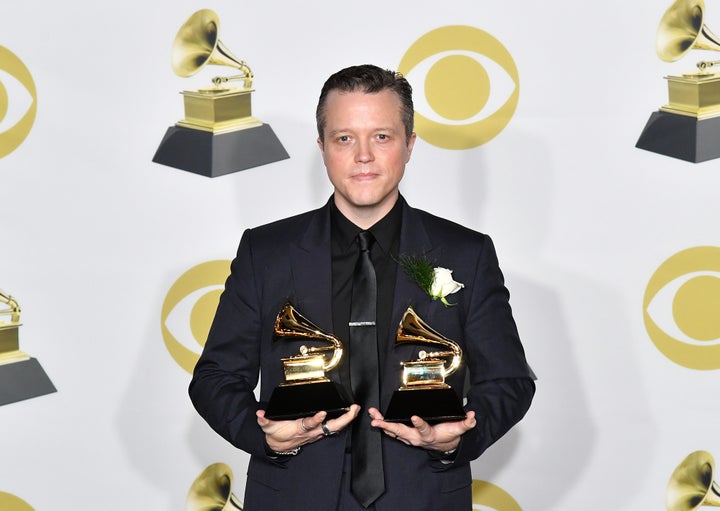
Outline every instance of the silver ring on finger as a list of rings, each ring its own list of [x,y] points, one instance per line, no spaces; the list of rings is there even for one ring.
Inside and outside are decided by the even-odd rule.
[[[300,425],[301,429],[305,432],[308,432],[309,430],[304,424],[304,418],[301,418],[301,422]]]
[[[337,434],[337,432],[336,431],[332,431],[328,428],[326,420],[325,422],[324,420],[321,424],[322,431],[324,436],[331,436]]]

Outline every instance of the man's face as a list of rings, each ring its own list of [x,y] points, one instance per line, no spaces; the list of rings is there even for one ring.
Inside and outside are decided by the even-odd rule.
[[[362,227],[368,227],[381,218],[393,207],[398,194],[398,185],[403,176],[405,164],[409,161],[416,136],[414,132],[407,141],[401,115],[401,102],[396,93],[389,90],[373,93],[331,91],[326,100],[324,138],[318,142],[329,178],[335,189],[335,202],[339,210],[349,219]]]

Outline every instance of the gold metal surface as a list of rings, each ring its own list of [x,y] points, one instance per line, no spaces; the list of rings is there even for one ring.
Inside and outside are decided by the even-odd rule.
[[[190,91],[183,91],[185,112],[185,119],[175,124],[181,126],[216,133],[223,133],[262,125],[262,122],[251,115],[251,92],[245,90],[229,89],[221,91],[208,90]]]
[[[676,468],[671,476],[666,489],[666,507],[668,511],[693,511],[703,506],[720,506],[720,488],[714,480],[714,460],[711,454],[705,451],[695,451],[686,457]]]
[[[274,327],[274,334],[279,337],[297,338],[329,342],[329,346],[308,347],[304,345],[300,349],[300,354],[292,357],[282,359],[285,373],[285,377],[288,382],[305,381],[309,380],[326,381],[325,373],[335,368],[342,359],[343,351],[343,346],[340,340],[332,334],[326,333],[307,319],[291,304],[287,303],[283,306],[276,319]],[[330,351],[330,357],[326,356]]]
[[[184,98],[185,118],[176,124],[183,127],[211,132],[215,135],[263,125],[262,122],[251,115],[251,100],[253,73],[246,62],[235,57],[219,39],[219,18],[211,9],[203,9],[194,13],[180,28],[173,42],[171,63],[173,71],[179,76],[184,77],[192,76],[208,65],[228,66],[240,70],[239,75],[212,78],[213,87],[197,90],[182,92]],[[228,82],[243,80],[243,88],[225,86]]]
[[[667,62],[672,62],[679,59],[692,49],[698,49],[720,51],[720,39],[711,32],[704,23],[705,6],[703,0],[676,0],[667,10],[663,16],[657,30],[656,39],[656,52],[660,59]]]
[[[661,110],[702,119],[720,116],[720,75],[716,74],[667,76],[668,84],[668,95],[669,103],[661,108]]]
[[[462,358],[462,350],[456,342],[449,339],[434,330],[417,315],[410,306],[404,314],[397,331],[396,343],[417,343],[435,345],[447,349],[443,351],[428,352],[420,351],[418,359],[403,362],[403,388],[414,388],[418,386],[448,387],[443,381],[459,368]]]
[[[656,37],[656,53],[662,61],[671,62],[678,60],[694,49],[720,51],[720,39],[712,33],[704,23],[705,5],[703,0],[676,0],[665,12],[658,27]],[[698,70],[691,73],[685,73],[680,76],[666,76],[668,83],[668,104],[660,108],[661,111],[702,119],[720,116],[720,74],[710,72],[711,68],[720,62],[708,61],[699,61],[697,65]]]
[[[0,290],[0,303],[9,306],[0,310],[0,317],[5,316],[9,316],[9,321],[0,320],[0,365],[16,362],[29,359],[30,357],[19,349],[19,345],[20,309],[18,302],[10,295]]]
[[[19,325],[20,315],[21,310],[17,301],[13,297],[6,293],[0,290],[0,304],[4,304],[9,307],[5,309],[0,309],[0,316],[10,316],[9,324]],[[8,324],[8,322],[5,322],[0,319],[0,327],[4,324]]]
[[[216,463],[207,467],[193,482],[186,498],[185,511],[228,511],[235,510],[242,511],[242,505],[232,492],[233,473],[230,467],[223,463]]]
[[[250,89],[252,85],[253,74],[246,62],[235,57],[219,39],[219,19],[215,12],[209,9],[203,9],[194,13],[180,28],[173,43],[172,50],[172,69],[178,76],[187,77],[194,75],[206,65],[214,65],[227,66],[239,69],[242,73],[236,76],[221,78],[214,78],[212,82],[216,85],[232,80],[243,80],[245,89]]]

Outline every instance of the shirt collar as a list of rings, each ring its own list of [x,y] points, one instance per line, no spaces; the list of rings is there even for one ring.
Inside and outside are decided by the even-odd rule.
[[[404,200],[400,195],[392,209],[381,219],[368,229],[372,234],[375,240],[384,253],[389,254],[394,241],[399,240]],[[359,232],[364,230],[354,224],[343,215],[335,204],[334,200],[331,200],[331,210],[332,232],[335,239],[343,249],[349,248],[354,242]]]

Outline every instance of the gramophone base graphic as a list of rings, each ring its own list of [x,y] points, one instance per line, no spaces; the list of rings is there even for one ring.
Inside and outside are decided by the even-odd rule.
[[[56,392],[56,389],[50,380],[38,361],[18,349],[18,325],[0,326],[0,406]]]
[[[701,119],[660,110],[652,113],[635,147],[642,149],[687,161],[697,163],[720,157],[720,117]]]
[[[251,113],[251,100],[252,90],[230,88],[226,89],[208,89],[197,91],[183,91],[185,118],[168,129],[153,159],[154,162],[210,177],[215,177],[290,158],[270,126],[253,117]]]
[[[635,147],[683,160],[696,163],[720,157],[720,75],[703,72],[678,76],[667,76],[669,104],[652,113]]]
[[[37,359],[31,357],[26,360],[0,365],[0,406],[45,395],[56,392],[56,389],[43,369]]]
[[[257,126],[227,133],[215,134],[211,132],[179,126],[169,127],[153,158],[153,162],[209,177],[216,177],[290,158],[268,123]]]

